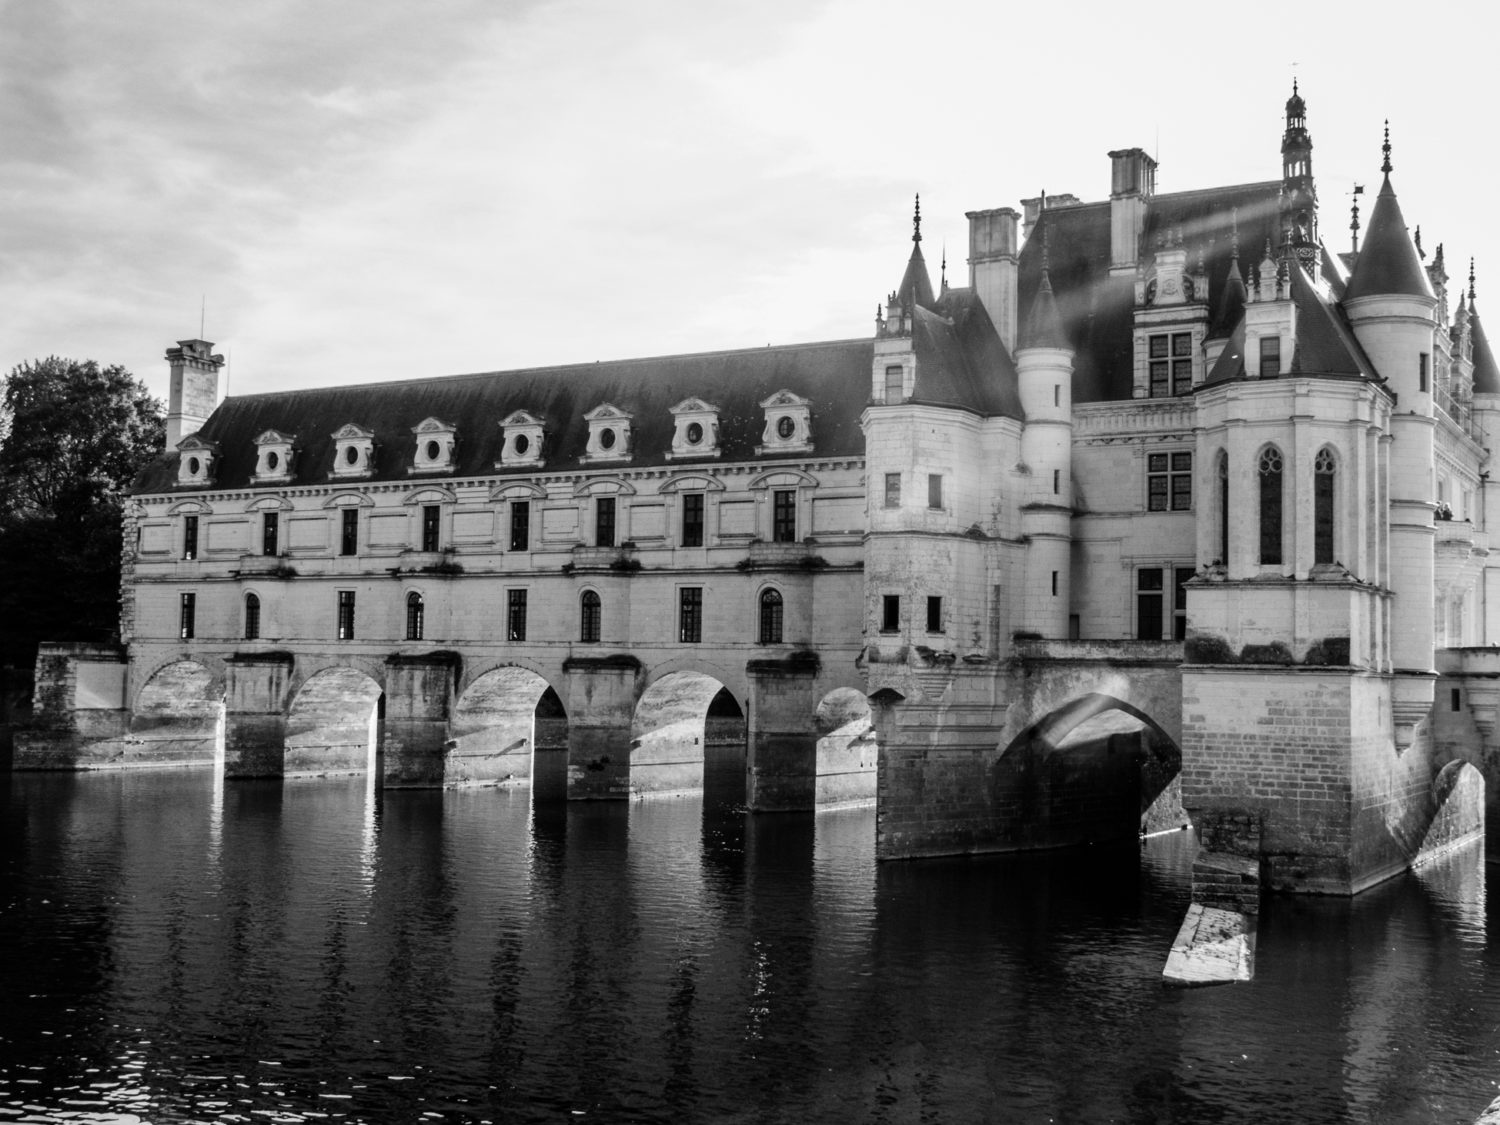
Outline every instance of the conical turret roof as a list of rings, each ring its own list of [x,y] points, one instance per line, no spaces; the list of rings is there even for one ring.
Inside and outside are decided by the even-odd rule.
[[[1476,393],[1500,393],[1500,371],[1486,334],[1477,308],[1471,300],[1469,324],[1472,344],[1473,376],[1473,388]]]
[[[1044,268],[1038,292],[1033,300],[1019,339],[1019,349],[1036,348],[1048,348],[1067,349],[1071,347],[1064,334],[1061,319],[1048,273]]]
[[[908,309],[917,306],[930,309],[935,302],[929,274],[921,250],[919,241],[914,240],[912,252],[900,285],[897,291],[897,298],[902,307]]]
[[[1380,192],[1368,222],[1363,246],[1360,250],[1344,297],[1346,301],[1368,296],[1395,295],[1435,297],[1426,271],[1423,267],[1409,233],[1387,170]]]

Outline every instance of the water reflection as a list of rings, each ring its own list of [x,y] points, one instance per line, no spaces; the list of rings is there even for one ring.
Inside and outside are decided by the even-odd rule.
[[[1186,904],[1193,841],[1183,833],[1127,849],[874,865],[872,809],[774,817],[744,812],[743,756],[714,750],[703,797],[591,804],[533,803],[525,790],[379,791],[365,779],[221,783],[206,774],[22,775],[0,780],[0,1120],[145,1120],[802,1121],[1470,1121],[1488,1100],[1500,1039],[1483,856],[1472,848],[1355,900],[1271,899],[1261,924],[1258,975],[1253,984],[1201,991],[1164,990],[1159,972]]]

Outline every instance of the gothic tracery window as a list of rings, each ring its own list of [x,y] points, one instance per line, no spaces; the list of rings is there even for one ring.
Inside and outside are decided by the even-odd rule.
[[[1258,464],[1260,504],[1260,539],[1259,560],[1262,565],[1275,565],[1282,563],[1283,537],[1283,490],[1284,470],[1282,454],[1273,446],[1268,446],[1261,453]]]
[[[1334,505],[1336,463],[1332,451],[1326,448],[1318,453],[1314,466],[1314,564],[1334,563],[1335,520]]]

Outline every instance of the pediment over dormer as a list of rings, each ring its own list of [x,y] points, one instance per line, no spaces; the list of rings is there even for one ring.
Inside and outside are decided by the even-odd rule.
[[[811,401],[787,389],[781,389],[759,403],[766,417],[760,443],[755,450],[758,455],[805,453],[813,451],[811,420]]]
[[[544,416],[522,409],[514,411],[501,421],[502,439],[500,458],[495,463],[495,468],[510,468],[519,467],[538,468],[544,464],[546,439],[545,420]]]
[[[428,417],[410,429],[415,439],[411,472],[415,474],[426,473],[453,472],[456,466],[456,426],[435,417]]]
[[[271,444],[294,444],[297,435],[282,432],[274,429],[267,429],[254,438],[254,444],[258,445]]]
[[[251,479],[255,483],[287,482],[291,479],[293,466],[295,435],[269,428],[254,439],[257,450],[256,467]]]
[[[631,414],[606,401],[583,415],[589,429],[588,441],[583,458],[584,462],[615,462],[626,461],[631,458],[631,429],[633,418]]]
[[[683,400],[670,408],[674,421],[674,433],[671,447],[666,455],[669,460],[716,457],[721,455],[719,440],[719,407],[700,398],[694,397]]]
[[[354,423],[347,423],[332,433],[335,446],[333,463],[329,475],[333,479],[367,477],[373,474],[375,453],[374,432]]]
[[[206,440],[194,432],[175,446],[179,453],[178,473],[176,484],[182,487],[207,487],[213,484],[213,467],[218,455],[218,447],[216,443]]]

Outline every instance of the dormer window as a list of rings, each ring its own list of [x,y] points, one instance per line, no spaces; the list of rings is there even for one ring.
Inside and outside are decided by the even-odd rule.
[[[456,426],[433,417],[429,417],[411,429],[415,439],[413,464],[410,470],[413,474],[430,473],[452,473],[455,468],[456,438]]]
[[[291,480],[295,435],[285,434],[275,430],[267,430],[254,439],[257,450],[257,463],[252,479],[253,483],[285,482]]]
[[[629,460],[631,456],[631,430],[632,416],[609,403],[603,403],[583,416],[590,430],[583,460],[587,462],[616,462]]]
[[[179,442],[177,446],[180,456],[177,482],[178,486],[199,487],[210,487],[213,482],[213,465],[217,455],[217,445],[193,434]]]
[[[698,398],[688,398],[670,408],[674,418],[674,433],[672,445],[666,457],[671,460],[720,456],[718,415],[719,408]]]
[[[758,404],[765,413],[765,421],[760,445],[756,449],[756,455],[805,453],[813,451],[810,410],[811,401],[783,388]]]
[[[544,464],[545,419],[524,410],[517,410],[500,422],[503,436],[500,458],[495,464],[495,468],[527,467],[538,468]]]
[[[334,461],[329,475],[335,479],[366,477],[374,472],[374,432],[350,422],[331,435],[335,443]]]

